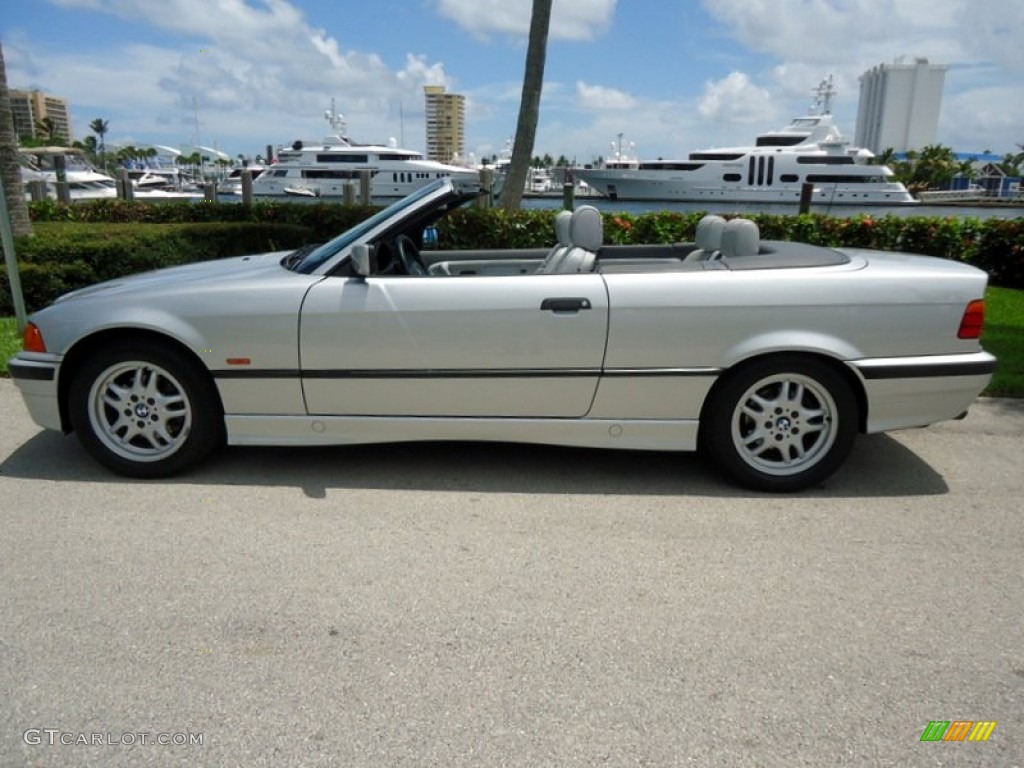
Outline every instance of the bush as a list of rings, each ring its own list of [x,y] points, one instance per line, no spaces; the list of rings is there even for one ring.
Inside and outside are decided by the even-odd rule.
[[[129,203],[118,199],[66,205],[50,201],[29,204],[37,236],[19,242],[18,251],[23,270],[22,280],[30,309],[44,306],[61,293],[103,280],[166,266],[256,252],[294,248],[308,242],[323,242],[365,219],[377,208],[323,203],[259,202],[249,206],[232,203]],[[759,224],[763,239],[796,241],[827,246],[848,246],[923,253],[967,262],[987,271],[994,286],[1024,289],[1024,220],[898,216],[838,218],[820,214],[784,215],[762,214],[750,216]],[[554,210],[518,210],[462,208],[438,224],[439,247],[446,250],[504,248],[548,248],[553,242]],[[604,214],[605,241],[611,244],[665,243],[692,240],[702,213],[654,212],[646,214]],[[0,314],[10,314],[11,303],[5,274],[0,289]]]
[[[125,227],[117,224],[37,223],[35,237],[18,239],[17,247],[22,285],[27,307],[31,310],[41,308],[63,293],[98,282],[163,267],[251,253],[291,249],[316,240],[310,229],[292,224],[245,223],[141,224]],[[6,272],[0,267],[0,316],[13,313]]]

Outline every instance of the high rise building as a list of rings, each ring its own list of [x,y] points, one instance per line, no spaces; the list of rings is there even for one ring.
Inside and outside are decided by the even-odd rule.
[[[465,106],[465,99],[463,95],[446,93],[444,86],[424,86],[426,109],[426,137],[427,157],[432,160],[450,164],[456,157],[462,157],[464,152]]]
[[[44,138],[39,123],[48,117],[54,125],[56,138],[63,143],[69,145],[72,141],[70,115],[67,101],[37,90],[27,91],[11,89],[10,96],[16,136],[31,138]]]
[[[942,93],[947,66],[931,64],[926,58],[918,58],[907,64],[901,56],[891,64],[881,64],[865,72],[860,78],[860,97],[857,116],[855,144],[878,153],[890,148],[898,152],[918,150],[927,145],[935,143]]]

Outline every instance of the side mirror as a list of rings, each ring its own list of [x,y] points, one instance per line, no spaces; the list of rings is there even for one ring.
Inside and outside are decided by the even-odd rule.
[[[368,276],[372,274],[372,247],[364,243],[360,243],[353,246],[350,257],[353,266],[353,270],[356,275],[364,277]]]

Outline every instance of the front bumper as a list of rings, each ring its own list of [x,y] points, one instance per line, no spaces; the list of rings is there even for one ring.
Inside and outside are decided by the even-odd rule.
[[[21,353],[8,361],[8,370],[13,381],[20,391],[33,421],[44,428],[62,431],[62,427],[58,397],[58,380],[59,358],[47,359],[41,356],[28,357]]]

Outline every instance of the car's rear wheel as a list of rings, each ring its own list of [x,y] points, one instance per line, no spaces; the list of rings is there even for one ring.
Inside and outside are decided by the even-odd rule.
[[[69,390],[69,415],[73,427],[86,450],[101,463],[118,473],[135,477],[162,477],[176,473],[204,458],[223,441],[223,414],[211,381],[205,371],[179,352],[170,349],[126,347],[103,351],[90,359],[75,374]]]
[[[726,474],[744,486],[766,491],[796,491],[818,484],[836,471],[849,454],[857,432],[857,400],[847,380],[829,365],[817,360],[793,356],[780,356],[753,362],[734,371],[714,394],[702,426],[703,445]]]

